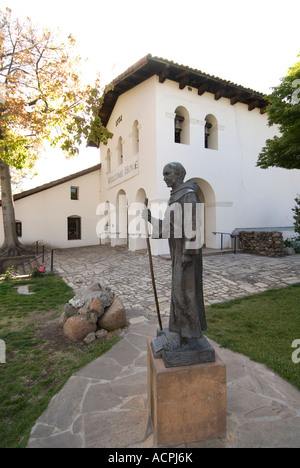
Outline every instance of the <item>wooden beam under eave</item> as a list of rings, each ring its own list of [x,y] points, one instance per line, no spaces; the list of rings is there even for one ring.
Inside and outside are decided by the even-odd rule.
[[[219,90],[214,94],[214,98],[215,100],[219,100],[223,95],[224,97],[225,91],[225,89],[221,89]]]
[[[206,91],[207,91],[209,84],[208,86],[208,82],[206,82],[204,83],[198,87],[198,95],[200,96],[204,94],[205,92]]]
[[[189,83],[189,77],[187,76],[183,78],[179,83],[179,89],[181,89],[181,90],[185,88]]]
[[[230,99],[230,103],[231,105],[235,105],[236,103],[241,101],[242,97],[242,94],[237,94]]]
[[[259,106],[260,102],[257,100],[252,102],[248,105],[248,111],[252,111],[255,108]]]
[[[260,108],[260,114],[264,114],[266,112],[267,106],[266,104],[265,106]]]
[[[169,72],[169,67],[165,68],[167,69],[162,70],[159,74],[159,81],[160,83],[164,83],[167,78],[168,78]]]

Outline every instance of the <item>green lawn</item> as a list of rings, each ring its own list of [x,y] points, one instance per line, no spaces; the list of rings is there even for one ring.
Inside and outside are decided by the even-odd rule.
[[[77,346],[45,338],[39,331],[40,327],[45,325],[45,320],[50,322],[61,315],[65,303],[74,296],[73,291],[57,276],[47,277],[18,282],[5,281],[0,284],[0,339],[5,341],[6,347],[6,363],[0,365],[0,448],[19,448],[26,447],[32,426],[47,407],[51,398],[59,391],[70,376],[76,371],[108,350],[112,345],[118,341],[117,337],[104,341],[96,341],[89,345]],[[34,295],[25,296],[17,293],[15,285],[28,284]]]
[[[300,390],[300,363],[296,364],[292,360],[292,353],[296,350],[292,346],[293,341],[300,338],[300,283],[292,286],[278,290],[272,290],[259,294],[211,306],[207,310],[208,331],[206,335],[224,347],[243,354],[255,361],[263,363]]]

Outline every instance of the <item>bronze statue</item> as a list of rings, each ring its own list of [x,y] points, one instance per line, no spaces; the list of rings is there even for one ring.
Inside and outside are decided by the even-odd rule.
[[[171,303],[169,323],[169,329],[164,331],[167,339],[162,348],[162,358],[168,356],[167,360],[169,365],[186,365],[190,363],[203,362],[214,361],[214,356],[210,350],[208,359],[204,355],[209,345],[206,339],[201,333],[207,329],[203,295],[202,266],[202,244],[200,236],[200,203],[197,193],[197,184],[190,182],[184,183],[186,172],[183,166],[179,163],[172,162],[166,165],[163,171],[164,182],[172,189],[165,218],[159,223],[150,217],[152,212],[148,211],[148,220],[155,225],[159,225],[159,232],[157,237],[166,237],[165,233],[167,229],[172,265],[172,282]],[[175,356],[175,364],[169,362],[170,356]],[[201,349],[205,351],[199,361],[199,353]],[[195,362],[195,352],[197,356]],[[160,352],[157,357],[161,356]]]

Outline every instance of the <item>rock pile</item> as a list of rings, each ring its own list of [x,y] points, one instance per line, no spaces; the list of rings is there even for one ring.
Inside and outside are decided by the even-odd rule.
[[[243,250],[248,253],[254,253],[254,254],[272,257],[279,257],[287,254],[283,239],[282,232],[271,232],[243,231],[239,233],[240,237],[240,242]]]
[[[77,342],[83,341],[88,344],[96,339],[105,337],[108,333],[126,326],[126,313],[122,301],[113,293],[109,287],[102,287],[99,283],[90,287],[82,289],[65,305],[61,319],[64,335],[72,341]]]

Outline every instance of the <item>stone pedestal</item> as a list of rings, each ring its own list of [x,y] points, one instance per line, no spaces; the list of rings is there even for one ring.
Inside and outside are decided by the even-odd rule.
[[[151,346],[151,340],[148,340],[148,402],[152,420],[154,435],[158,447],[183,444],[221,436],[226,434],[226,369],[225,365],[219,356],[215,353],[215,362],[187,366],[166,368],[162,359],[154,358]]]

